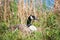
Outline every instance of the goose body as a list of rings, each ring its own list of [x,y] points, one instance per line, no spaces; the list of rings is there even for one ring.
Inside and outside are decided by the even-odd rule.
[[[36,20],[35,16],[31,15],[30,15],[27,20],[27,24],[26,25],[24,24],[19,24],[12,27],[11,25],[10,29],[13,30],[17,29],[16,28],[20,30],[21,32],[26,33],[30,33],[38,30],[37,29],[33,24],[32,26],[31,22],[32,20]]]
[[[32,24],[29,28],[32,32],[35,31],[37,31],[37,28],[33,25]]]

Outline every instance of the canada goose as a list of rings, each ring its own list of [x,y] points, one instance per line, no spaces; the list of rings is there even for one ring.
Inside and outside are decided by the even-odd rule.
[[[26,25],[24,24],[19,24],[12,27],[11,25],[10,29],[12,30],[16,30],[17,29],[24,33],[29,33],[33,32],[37,30],[37,28],[31,24],[32,19],[33,20],[37,20],[37,19],[34,15],[30,15],[27,20],[27,24]]]
[[[27,27],[32,31],[36,31],[38,29],[33,25],[31,23],[32,20],[37,20],[37,19],[34,15],[30,15],[28,18],[27,23]]]

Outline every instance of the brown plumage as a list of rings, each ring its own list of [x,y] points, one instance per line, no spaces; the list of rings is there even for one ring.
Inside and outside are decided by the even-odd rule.
[[[12,26],[11,25],[9,29],[12,31],[16,30],[16,28],[20,31],[25,34],[31,33],[31,30],[24,24],[17,24],[19,25]]]

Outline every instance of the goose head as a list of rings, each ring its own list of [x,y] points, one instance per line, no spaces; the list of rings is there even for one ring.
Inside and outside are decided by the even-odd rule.
[[[38,20],[34,15],[30,15],[27,20],[27,25],[28,27],[32,25],[31,22],[33,20]]]
[[[32,32],[37,30],[37,28],[33,25],[31,23],[32,20],[38,20],[34,15],[30,15],[27,20],[27,26]]]
[[[28,18],[30,17],[31,20],[38,20],[34,15],[30,15]]]

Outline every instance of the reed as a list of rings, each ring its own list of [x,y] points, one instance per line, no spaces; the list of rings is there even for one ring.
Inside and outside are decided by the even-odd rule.
[[[36,1],[35,0],[26,0],[26,3],[24,2],[24,0],[18,0],[18,2],[16,2],[15,0],[0,0],[0,18],[1,20],[0,20],[0,40],[49,40],[50,38],[51,40],[60,40],[60,35],[59,34],[60,34],[60,14],[59,13],[60,13],[60,10],[59,9],[60,9],[60,5],[59,4],[60,4],[60,1],[59,0],[55,0],[55,6],[54,6],[54,10],[53,11],[50,11],[48,12],[48,10],[44,11],[44,8],[43,8],[43,3],[41,2],[41,0],[36,0]],[[17,25],[17,24],[26,24],[26,21],[29,15],[35,15],[39,19],[39,22],[36,21],[34,23],[32,22],[35,26],[37,26],[38,32],[35,32],[27,36],[25,36],[18,30],[12,32],[8,30],[8,27],[12,25]],[[15,35],[13,35],[14,33]],[[36,2],[36,1],[38,1]],[[38,4],[37,3],[38,2]],[[56,9],[58,9],[56,10]],[[18,32],[20,32],[18,33]],[[29,2],[28,2],[29,1]],[[44,5],[45,5],[45,4]]]

